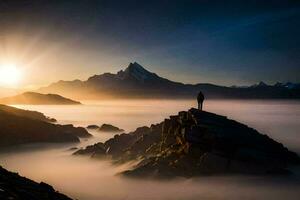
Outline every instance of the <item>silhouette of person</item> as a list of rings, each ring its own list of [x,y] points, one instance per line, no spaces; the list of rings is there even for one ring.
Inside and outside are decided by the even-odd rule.
[[[202,92],[200,91],[197,97],[198,105],[198,109],[201,110],[202,110],[203,106],[204,96]]]

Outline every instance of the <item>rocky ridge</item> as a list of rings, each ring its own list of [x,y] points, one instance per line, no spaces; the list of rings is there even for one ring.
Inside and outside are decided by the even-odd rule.
[[[94,157],[110,156],[116,162],[124,162],[134,160],[140,160],[139,164],[131,170],[122,173],[129,176],[139,176],[172,177],[179,176],[188,177],[204,175],[223,174],[283,174],[288,173],[288,166],[300,163],[300,159],[296,153],[290,151],[280,143],[275,141],[266,135],[260,133],[254,129],[226,117],[192,108],[187,111],[183,111],[174,116],[150,127],[142,127],[131,133],[116,135],[104,143],[98,143],[77,151],[73,154],[80,155],[90,155]]]

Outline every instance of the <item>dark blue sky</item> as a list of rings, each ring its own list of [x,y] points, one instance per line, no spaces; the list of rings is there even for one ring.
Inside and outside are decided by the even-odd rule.
[[[58,53],[56,65],[66,66],[63,73],[70,71],[68,79],[77,78],[86,78],[90,75],[107,71],[116,71],[131,61],[137,61],[151,71],[154,71],[168,78],[188,83],[203,82],[209,82],[227,85],[239,84],[237,85],[250,84],[262,80],[271,83],[278,81],[289,81],[300,82],[300,1],[270,1],[188,1],[162,1],[73,1],[26,1],[22,3],[18,1],[1,1],[0,13],[1,36],[17,32],[29,38],[36,37],[36,33],[48,30],[42,36],[41,47],[35,47],[36,51],[44,48],[48,44],[65,43]],[[58,73],[59,69],[56,69],[54,73]]]

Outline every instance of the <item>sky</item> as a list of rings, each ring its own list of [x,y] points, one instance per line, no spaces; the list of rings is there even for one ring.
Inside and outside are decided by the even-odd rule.
[[[186,83],[201,83],[205,82],[223,85],[247,85],[262,81],[269,83],[292,81],[300,83],[300,1],[276,0],[239,1],[187,0],[159,0],[136,1],[116,0],[106,1],[102,0],[70,1],[30,1],[0,0],[0,65],[9,65],[13,64],[23,73],[17,87],[30,88],[35,88],[46,85],[59,80],[71,80],[78,79],[85,80],[92,75],[107,72],[116,72],[127,67],[130,62],[137,62],[149,70],[169,79]]]

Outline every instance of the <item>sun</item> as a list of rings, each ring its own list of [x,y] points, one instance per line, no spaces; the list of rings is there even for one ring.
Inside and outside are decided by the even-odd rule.
[[[8,85],[12,86],[17,84],[20,80],[21,76],[21,72],[20,69],[17,68],[16,65],[12,64],[7,64],[3,65],[0,65],[0,83],[3,85]]]

